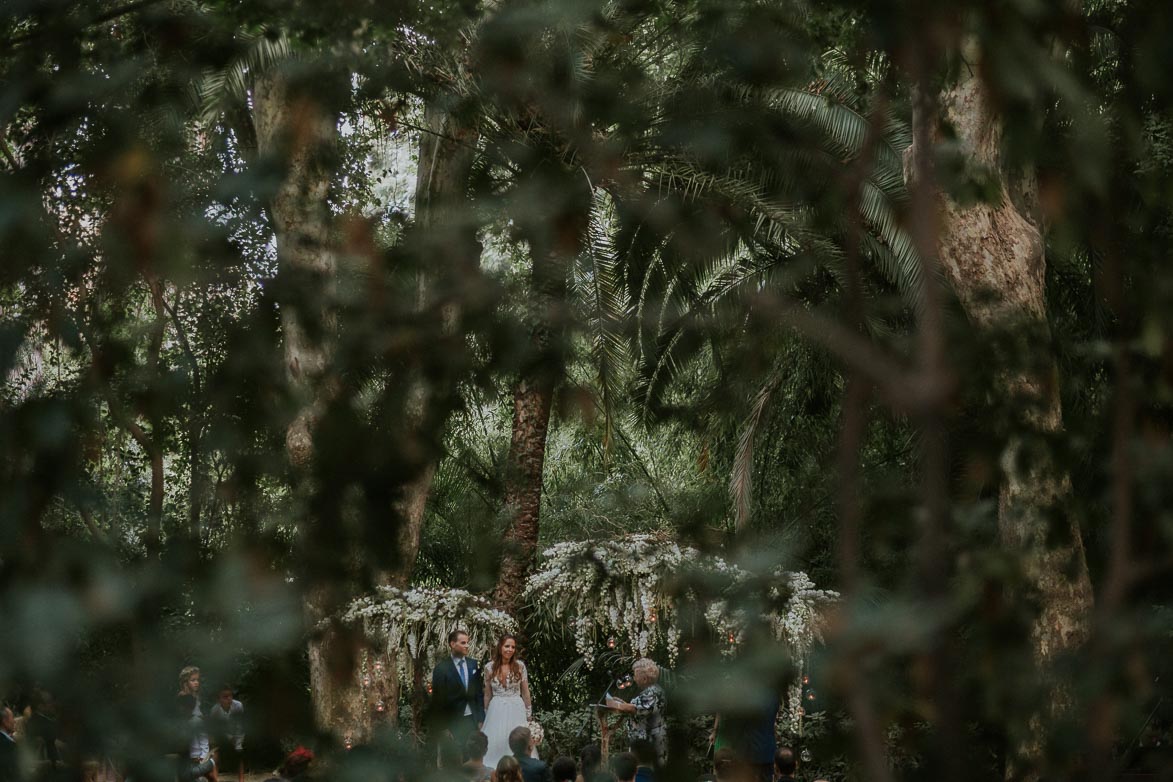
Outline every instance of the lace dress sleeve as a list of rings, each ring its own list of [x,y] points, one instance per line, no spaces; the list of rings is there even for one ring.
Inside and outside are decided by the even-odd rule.
[[[532,719],[532,701],[528,681],[528,673],[524,661],[517,660],[517,664],[519,668],[520,688],[520,692],[524,705],[525,703],[527,721]]]

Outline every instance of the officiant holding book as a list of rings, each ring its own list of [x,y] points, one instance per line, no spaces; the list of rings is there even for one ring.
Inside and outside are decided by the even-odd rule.
[[[432,686],[430,710],[432,730],[451,738],[458,747],[463,747],[469,735],[481,728],[485,718],[483,691],[484,686],[481,671],[475,660],[469,659],[469,635],[463,630],[454,630],[448,635],[449,654],[439,661],[432,673]]]
[[[660,672],[658,665],[649,658],[640,658],[633,663],[632,670],[636,686],[640,688],[639,694],[627,702],[612,698],[608,698],[606,706],[631,715],[628,733],[631,740],[643,739],[651,742],[655,748],[658,762],[662,767],[667,761],[667,729],[664,718],[666,699],[664,691],[658,683]]]

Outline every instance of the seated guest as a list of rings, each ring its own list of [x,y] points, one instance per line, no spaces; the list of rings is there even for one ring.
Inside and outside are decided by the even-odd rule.
[[[234,697],[234,689],[229,685],[224,685],[219,690],[216,703],[209,710],[207,722],[213,746],[217,749],[217,764],[220,769],[237,775],[239,782],[244,782],[243,750],[244,732],[243,724],[244,714],[243,704]]]
[[[775,779],[779,782],[795,782],[798,765],[797,757],[793,749],[789,747],[781,747],[776,752],[774,756]]]
[[[714,758],[714,772],[717,782],[746,782],[750,777],[746,765],[733,749],[724,747],[716,751]]]
[[[14,735],[16,731],[16,717],[12,709],[5,706],[0,708],[0,779],[14,781],[21,779],[20,767],[18,759],[18,752]]]
[[[265,782],[296,782],[302,779],[313,762],[315,757],[312,751],[300,746],[287,755],[277,772],[277,776],[271,778]]]
[[[484,764],[484,758],[488,748],[488,739],[485,733],[476,730],[467,739],[464,750],[465,761],[463,767],[466,778],[475,782],[484,782],[491,779],[494,770]]]
[[[657,757],[656,747],[651,741],[644,739],[637,739],[631,742],[631,751],[635,756],[637,760],[636,782],[654,782]]]
[[[517,758],[508,755],[501,758],[492,776],[492,782],[524,782],[520,765]]]
[[[36,749],[39,759],[46,761],[50,769],[55,771],[61,764],[61,760],[58,745],[57,715],[55,702],[51,695],[45,691],[39,689],[34,691],[31,701],[31,714],[25,722],[25,733]]]
[[[638,765],[636,757],[632,752],[625,752],[618,754],[611,758],[610,764],[611,770],[618,782],[634,782]]]
[[[454,780],[463,779],[466,772],[464,765],[462,749],[453,741],[445,741],[440,743],[438,750],[438,765],[443,774],[438,778],[446,780]]]
[[[595,777],[599,775],[608,776],[601,769],[602,762],[601,749],[597,743],[592,743],[587,745],[581,750],[580,757],[580,773],[575,782],[596,782]]]
[[[552,782],[552,776],[549,766],[539,759],[529,756],[534,747],[531,731],[526,727],[520,726],[513,729],[509,735],[509,746],[520,767],[524,782]]]
[[[567,756],[560,756],[553,761],[551,768],[554,782],[575,782],[577,775],[577,768],[574,760]]]

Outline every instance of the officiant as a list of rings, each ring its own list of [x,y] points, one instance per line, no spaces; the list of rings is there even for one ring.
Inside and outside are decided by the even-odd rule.
[[[608,706],[617,710],[632,715],[627,732],[631,740],[643,739],[651,742],[655,748],[659,765],[663,766],[667,759],[667,731],[664,716],[666,697],[664,691],[658,683],[660,672],[659,666],[649,658],[640,658],[633,663],[632,671],[636,686],[640,688],[640,692],[629,703],[611,697],[607,702]]]

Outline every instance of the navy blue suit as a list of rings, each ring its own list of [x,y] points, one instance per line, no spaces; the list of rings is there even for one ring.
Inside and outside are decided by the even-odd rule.
[[[551,769],[546,763],[538,759],[527,756],[514,756],[520,766],[523,778],[523,782],[552,782],[553,778]]]
[[[485,717],[483,680],[480,665],[468,656],[464,658],[468,676],[467,686],[463,683],[452,656],[446,656],[435,667],[432,674],[431,713],[432,726],[436,731],[450,730],[459,748],[463,748],[464,739],[482,723]],[[465,717],[466,710],[472,713]]]
[[[0,735],[0,782],[17,782],[21,779],[20,768],[17,755],[17,747],[13,737],[6,735]]]

